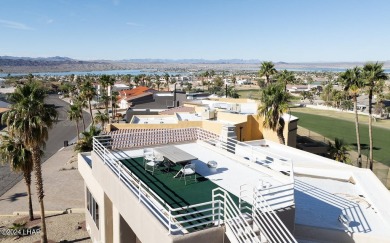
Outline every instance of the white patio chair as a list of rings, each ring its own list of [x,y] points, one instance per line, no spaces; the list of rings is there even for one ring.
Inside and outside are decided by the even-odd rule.
[[[160,164],[161,162],[162,164],[162,161],[154,159],[153,160],[147,161],[145,164],[145,170],[151,172],[153,176],[155,170]]]
[[[144,165],[148,162],[153,161],[155,157],[154,156],[154,150],[151,148],[144,148],[143,151],[143,161]]]
[[[195,164],[190,163],[190,164],[185,165],[180,171],[180,181],[183,177],[185,181],[185,186],[187,180],[192,180],[191,177],[193,174],[194,176],[193,180],[196,181],[196,175]]]

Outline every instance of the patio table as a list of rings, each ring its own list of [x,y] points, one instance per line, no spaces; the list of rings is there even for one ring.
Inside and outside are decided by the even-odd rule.
[[[179,164],[183,166],[189,162],[198,158],[194,156],[172,145],[170,145],[168,146],[159,147],[155,148],[155,151],[162,155],[165,158],[175,164]],[[179,170],[179,172],[173,177],[177,177],[180,172]]]

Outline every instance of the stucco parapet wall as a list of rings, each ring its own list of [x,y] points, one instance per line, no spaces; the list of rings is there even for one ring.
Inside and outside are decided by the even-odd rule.
[[[120,124],[122,123],[116,124],[111,124],[110,127],[110,131],[124,129],[170,129],[185,128],[189,128],[196,127],[201,128],[205,130],[211,131],[215,131],[215,129],[210,129],[210,126],[214,127],[218,127],[218,130],[222,128],[223,124],[217,121],[212,121],[206,120],[204,121],[179,121],[179,123],[175,124]]]
[[[240,123],[245,122],[248,120],[248,116],[252,116],[249,114],[237,114],[223,111],[218,113],[217,121],[221,121],[235,123]]]
[[[240,99],[228,98],[210,98],[210,100],[222,102],[231,103],[259,103],[258,101],[251,99],[242,99],[238,98]]]

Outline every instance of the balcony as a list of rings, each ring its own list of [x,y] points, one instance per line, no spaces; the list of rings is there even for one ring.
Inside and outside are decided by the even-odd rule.
[[[196,165],[197,181],[186,183],[174,176],[181,168],[180,164],[172,167],[168,173],[159,168],[153,174],[145,170],[142,149],[145,145],[152,149],[165,145],[165,141],[156,139],[151,142],[144,139],[152,136],[153,131],[143,132],[136,134],[129,133],[127,137],[122,135],[95,137],[93,151],[101,160],[135,196],[139,202],[145,205],[168,231],[172,235],[181,235],[232,222],[236,222],[232,227],[236,233],[236,237],[245,237],[239,235],[235,225],[238,217],[241,221],[240,225],[246,227],[247,221],[244,216],[254,213],[254,198],[259,199],[262,205],[263,214],[276,215],[273,210],[291,207],[294,203],[292,176],[293,172],[291,167],[286,175],[272,170],[257,163],[255,158],[268,157],[272,155],[259,154],[248,145],[237,141],[231,141],[227,138],[221,138],[196,128],[192,128],[189,133],[181,132],[191,139],[186,141],[185,138],[179,136],[175,142],[175,135],[168,136],[170,144],[198,158],[192,162]],[[206,165],[210,161],[216,161],[218,165],[217,169],[211,169]],[[123,143],[133,138],[133,146],[123,147]],[[280,225],[278,221],[270,216],[269,222]],[[234,151],[239,151],[250,157],[249,160]],[[268,234],[264,231],[261,235],[266,238],[276,234]],[[175,134],[175,131],[161,131],[167,134]],[[142,138],[144,142],[134,141],[136,137]],[[267,200],[271,201],[272,205],[265,204]],[[283,230],[289,232],[282,223]],[[276,161],[280,158],[276,158],[272,161]]]

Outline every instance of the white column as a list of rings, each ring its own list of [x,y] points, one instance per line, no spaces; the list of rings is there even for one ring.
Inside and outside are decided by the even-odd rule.
[[[113,242],[121,242],[120,239],[120,214],[116,207],[113,205],[112,211],[113,215]]]

